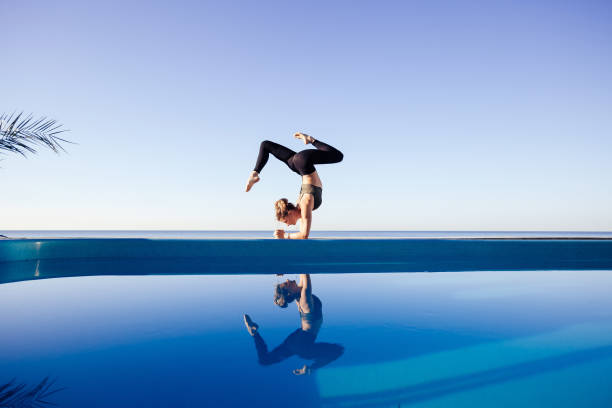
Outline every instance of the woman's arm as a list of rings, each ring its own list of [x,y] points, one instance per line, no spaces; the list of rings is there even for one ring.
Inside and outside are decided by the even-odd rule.
[[[304,313],[310,313],[312,305],[312,288],[310,276],[309,274],[300,274],[300,282],[299,286],[301,287],[301,293],[299,303],[300,301],[300,306]]]
[[[300,274],[300,281],[299,286],[301,287],[301,291],[302,291],[301,295],[304,296],[310,297],[312,293],[312,288],[310,276],[309,274]]]
[[[300,231],[296,233],[286,233],[285,236],[286,239],[308,239],[311,227],[312,219],[312,213],[314,206],[314,198],[309,194],[303,197],[300,203],[301,213]]]

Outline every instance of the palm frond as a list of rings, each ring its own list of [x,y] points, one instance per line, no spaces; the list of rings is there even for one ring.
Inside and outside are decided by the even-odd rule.
[[[45,377],[40,383],[33,387],[29,388],[23,383],[17,384],[14,379],[8,383],[0,385],[0,408],[43,408],[58,405],[46,399],[52,395],[64,389],[62,388],[54,388],[55,380],[49,380],[49,377]]]
[[[20,154],[24,156],[28,153],[35,154],[37,146],[45,146],[57,153],[60,151],[65,151],[60,143],[73,143],[58,136],[66,130],[56,120],[45,117],[34,119],[33,114],[25,115],[22,112],[18,114],[0,114],[0,152],[5,151]]]

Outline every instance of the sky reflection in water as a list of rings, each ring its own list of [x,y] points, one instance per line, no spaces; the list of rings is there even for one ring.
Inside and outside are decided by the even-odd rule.
[[[607,406],[611,400],[609,373],[612,369],[612,300],[609,295],[612,279],[611,271],[554,271],[546,272],[484,272],[312,275],[313,293],[322,301],[323,323],[314,342],[336,346],[334,359],[309,375],[295,376],[292,371],[313,362],[295,355],[261,366],[254,340],[247,331],[242,316],[247,312],[259,326],[258,331],[271,352],[300,327],[300,315],[294,303],[284,310],[273,304],[273,285],[298,275],[274,276],[143,276],[63,278],[0,285],[0,327],[0,384],[15,378],[33,384],[48,376],[56,378],[58,386],[66,388],[51,399],[62,407],[205,406],[266,406],[289,403],[293,406],[463,406],[519,405],[528,402],[560,406]]]

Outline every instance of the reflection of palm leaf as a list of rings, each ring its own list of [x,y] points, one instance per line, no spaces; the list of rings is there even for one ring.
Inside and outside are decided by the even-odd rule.
[[[60,144],[61,142],[72,143],[59,137],[58,135],[68,130],[61,129],[62,125],[55,120],[44,117],[35,120],[31,114],[26,116],[22,113],[16,114],[0,114],[0,151],[7,151],[20,154],[25,156],[25,153],[36,153],[36,146],[45,146],[56,152],[64,149]]]
[[[14,379],[7,383],[0,386],[0,408],[43,408],[57,405],[47,400],[48,397],[57,392],[63,390],[56,388],[52,389],[55,382],[46,377],[37,385],[29,389],[25,383],[16,384]]]

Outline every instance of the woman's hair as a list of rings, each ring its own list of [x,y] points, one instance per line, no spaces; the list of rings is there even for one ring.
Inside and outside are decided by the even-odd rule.
[[[294,300],[294,296],[288,291],[280,284],[276,284],[274,292],[274,303],[280,307],[285,308]]]
[[[282,199],[277,200],[274,205],[276,214],[276,219],[279,221],[288,216],[289,211],[295,209],[296,207],[285,198],[280,198]]]

